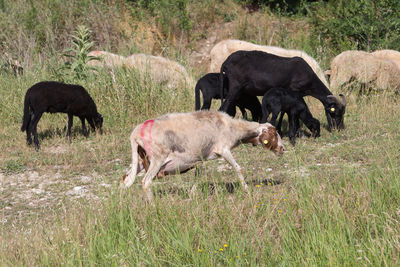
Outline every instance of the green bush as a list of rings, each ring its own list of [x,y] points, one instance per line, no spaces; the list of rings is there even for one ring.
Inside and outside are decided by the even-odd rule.
[[[396,0],[378,0],[374,1],[366,0],[351,1],[347,0],[331,0],[326,2],[321,2],[311,3],[304,5],[311,20],[312,30],[312,34],[320,39],[322,44],[331,46],[337,52],[345,50],[354,49],[370,51],[382,48],[387,48],[400,50],[400,38],[399,34],[400,26],[400,2]]]

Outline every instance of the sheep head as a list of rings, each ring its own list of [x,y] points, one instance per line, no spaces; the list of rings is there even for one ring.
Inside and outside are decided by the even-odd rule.
[[[328,95],[327,97],[329,101],[327,105],[325,107],[326,114],[328,119],[328,124],[329,130],[333,129],[337,129],[339,130],[344,128],[344,115],[347,103],[346,98],[343,94],[339,94],[340,99],[337,97],[333,95]]]

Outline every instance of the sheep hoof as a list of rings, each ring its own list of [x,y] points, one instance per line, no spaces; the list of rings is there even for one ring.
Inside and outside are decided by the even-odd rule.
[[[290,141],[293,146],[295,146],[296,142],[294,137],[293,137],[289,139],[291,140]]]

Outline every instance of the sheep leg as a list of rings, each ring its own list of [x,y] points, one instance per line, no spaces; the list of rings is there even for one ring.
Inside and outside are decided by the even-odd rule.
[[[73,115],[69,113],[68,114],[68,123],[66,136],[69,138],[71,133],[71,129],[73,124]]]
[[[37,130],[37,125],[43,113],[41,112],[40,112],[33,116],[32,122],[30,126],[31,129],[30,129],[34,137],[34,142],[36,151],[38,151],[40,147],[38,139]]]
[[[229,88],[230,88],[229,92],[224,102],[222,96],[221,99],[222,104],[219,110],[229,114],[230,109],[235,106],[235,101],[239,93],[240,87],[240,85],[236,84],[229,84]]]
[[[289,118],[289,138],[292,145],[295,146],[296,140],[295,142],[296,126],[296,119],[297,119],[296,115],[290,113],[288,114]]]
[[[277,126],[276,125],[276,129],[280,135],[282,135],[281,128],[282,123],[285,112],[281,111]]]
[[[203,96],[203,104],[201,108],[201,110],[209,110],[211,106],[212,98],[213,97]]]
[[[149,168],[144,177],[142,180],[142,184],[144,193],[149,203],[152,203],[153,199],[153,197],[150,186],[151,186],[152,180],[159,172],[163,164],[164,160],[156,159],[153,158],[150,163],[150,164]]]
[[[85,118],[83,117],[79,117],[82,123],[82,133],[85,137],[89,137],[87,136],[89,135],[85,124]]]
[[[276,120],[279,114],[279,112],[274,112],[273,110],[272,116],[270,122],[274,127],[276,124]]]
[[[237,163],[233,157],[233,156],[229,150],[225,150],[220,154],[236,171],[238,176],[242,186],[243,186],[246,191],[248,190],[248,186],[246,183],[244,178],[242,174],[240,165]]]
[[[34,118],[34,114],[32,113],[31,112],[30,117],[26,130],[27,136],[27,144],[30,145],[32,144],[31,129],[32,122]]]
[[[261,123],[266,123],[268,118],[270,114],[269,110],[267,108],[267,104],[265,100],[264,99],[263,97],[262,106],[262,118],[260,122]]]
[[[247,113],[244,107],[240,106],[239,107],[239,108],[242,114],[244,120],[245,120],[249,119],[247,117]]]

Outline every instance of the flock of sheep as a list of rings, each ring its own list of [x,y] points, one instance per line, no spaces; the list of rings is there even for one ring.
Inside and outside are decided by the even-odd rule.
[[[217,43],[210,53],[211,61],[209,73],[199,79],[195,87],[195,82],[182,65],[174,61],[159,57],[142,54],[135,54],[125,57],[102,51],[93,51],[88,55],[101,57],[101,61],[90,61],[89,65],[110,68],[121,67],[132,68],[169,88],[178,88],[184,86],[195,88],[196,110],[200,109],[200,90],[203,96],[203,110],[190,113],[176,113],[149,120],[136,126],[130,137],[132,149],[132,166],[120,183],[128,188],[134,181],[136,174],[145,169],[146,173],[142,181],[143,187],[148,200],[152,199],[150,185],[153,177],[187,171],[201,161],[222,157],[234,167],[244,188],[247,188],[241,169],[229,151],[241,143],[250,143],[260,145],[280,155],[286,150],[279,136],[283,114],[289,114],[289,136],[291,143],[295,145],[295,136],[301,136],[300,120],[308,127],[314,137],[320,136],[320,123],[312,115],[303,99],[307,94],[316,98],[324,105],[329,130],[343,128],[346,99],[343,95],[335,96],[329,91],[329,84],[324,74],[330,75],[330,88],[337,89],[354,81],[375,88],[399,90],[400,84],[400,53],[392,50],[384,50],[371,53],[360,51],[345,51],[333,59],[330,70],[324,73],[315,60],[303,51],[285,49],[272,46],[262,46],[239,40],[226,40]],[[44,112],[61,112],[69,114],[67,136],[69,136],[74,116],[78,116],[82,123],[82,132],[86,137],[88,133],[85,124],[85,119],[93,129],[102,127],[103,117],[97,110],[95,103],[83,87],[55,82],[40,82],[28,89],[25,97],[23,123],[21,130],[27,132],[27,143],[32,144],[31,134],[33,134],[35,147],[39,150],[39,143],[37,135],[37,124]],[[245,120],[234,120],[237,105],[246,119],[246,109],[251,111],[253,122]],[[210,108],[211,100],[221,98],[221,112],[205,111]],[[257,96],[264,96],[261,104]],[[270,112],[273,118],[267,123]],[[276,121],[280,112],[281,117]]]

